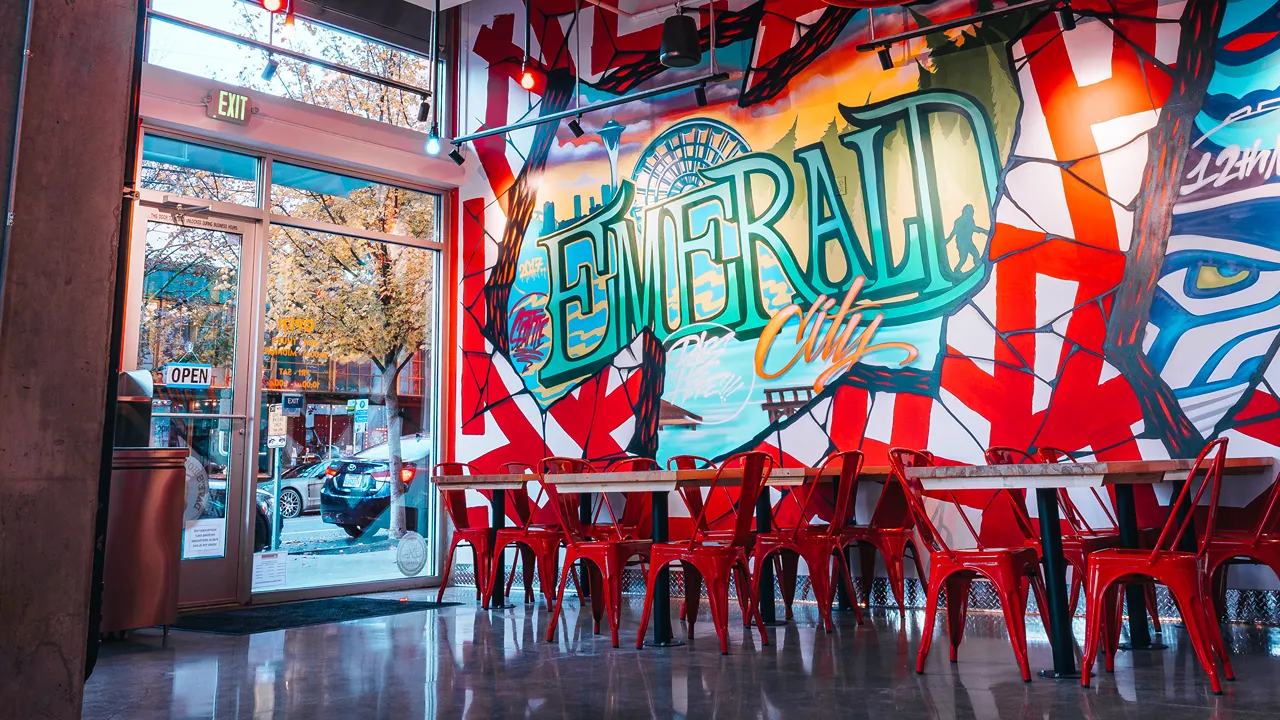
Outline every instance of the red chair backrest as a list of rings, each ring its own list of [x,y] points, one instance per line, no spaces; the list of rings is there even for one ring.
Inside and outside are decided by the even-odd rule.
[[[952,558],[956,555],[944,541],[941,534],[931,520],[924,502],[924,490],[921,481],[907,476],[906,469],[914,467],[931,467],[935,465],[933,453],[901,448],[893,448],[887,451],[892,472],[904,489],[907,502],[912,514],[917,537],[933,552],[940,552]],[[979,550],[983,549],[981,544],[961,505],[950,490],[940,492],[957,510],[977,542]]]
[[[1058,490],[1058,502],[1072,529],[1074,536],[1079,536],[1082,532],[1094,533],[1095,529],[1084,517],[1082,512],[1071,498],[1067,489],[1063,488]],[[1038,450],[1037,455],[1040,461],[1047,464],[1058,464],[1064,461],[1077,465],[1077,461],[1069,452],[1056,448],[1042,445]],[[1118,523],[1111,510],[1110,503],[1105,499],[1097,488],[1090,488],[1098,507],[1102,510],[1110,524],[1110,530],[1118,530]]]
[[[645,526],[651,523],[652,504],[648,501],[650,493],[627,493],[623,513],[618,524],[627,535],[637,538],[645,538],[650,535]],[[661,470],[661,466],[653,458],[637,457],[617,461],[609,468],[609,472],[640,472]]]
[[[1007,500],[1019,529],[1026,540],[1039,541],[1039,535],[1027,509],[1025,494],[1018,494],[1007,488],[996,492],[988,503],[988,508],[999,498],[1003,497]],[[1039,460],[1029,453],[1020,449],[1006,446],[994,446],[987,449],[984,454],[988,465],[998,465],[1035,464]]]
[[[1256,546],[1272,531],[1272,527],[1280,516],[1280,477],[1273,484],[1270,498],[1264,511],[1252,530],[1254,536],[1252,544]]]
[[[681,487],[677,490],[691,518],[697,523],[703,516],[705,504],[701,487]],[[714,462],[704,457],[692,455],[677,455],[670,458],[667,463],[668,470],[688,470],[715,469],[716,466]],[[695,531],[709,529],[704,525],[695,525]]]
[[[1174,551],[1180,538],[1194,520],[1195,510],[1205,492],[1209,491],[1209,500],[1206,526],[1198,546],[1197,557],[1202,557],[1213,540],[1220,494],[1222,473],[1226,458],[1228,438],[1219,438],[1206,445],[1197,458],[1184,483],[1181,491],[1171,504],[1171,512],[1149,558],[1149,562],[1155,564],[1162,552]],[[1189,497],[1189,510],[1180,524],[1175,510]],[[1196,479],[1203,472],[1205,478],[1197,484]]]
[[[541,461],[544,489],[564,531],[569,544],[574,546],[590,538],[582,524],[578,511],[577,493],[560,492],[555,484],[546,480],[547,475],[597,472],[589,461],[577,458],[549,457]]]
[[[838,463],[841,471],[836,481],[836,500],[831,521],[827,528],[827,536],[833,537],[839,534],[847,525],[850,505],[856,495],[856,489],[864,459],[863,453],[856,451],[834,452],[825,458],[813,475],[807,475],[804,483],[790,494],[794,496],[803,495],[803,501],[797,498],[800,509],[800,515],[792,534],[794,540],[803,529],[815,527],[810,521],[809,508],[814,495],[822,488],[826,486],[821,477],[829,468]]]
[[[465,495],[465,490],[439,487],[449,517],[455,528],[460,529],[472,529],[467,510]],[[483,474],[476,468],[468,463],[450,462],[445,462],[436,464],[433,470],[432,477],[447,476],[476,475]]]
[[[728,471],[741,468],[742,476],[738,500],[732,511],[733,516],[731,546],[745,547],[748,542],[754,517],[754,508],[760,493],[765,490],[765,482],[776,465],[774,459],[766,453],[757,451],[736,454],[726,459],[717,470],[711,486],[711,494],[717,488]],[[708,508],[704,505],[695,523],[695,532],[688,542],[691,550],[699,540],[707,540],[705,515]]]
[[[522,488],[503,491],[507,494],[509,510],[515,515],[522,529],[527,529],[532,519],[533,507],[526,487]],[[529,473],[536,473],[536,469],[531,464],[522,462],[509,462],[502,465],[503,474],[522,475]]]

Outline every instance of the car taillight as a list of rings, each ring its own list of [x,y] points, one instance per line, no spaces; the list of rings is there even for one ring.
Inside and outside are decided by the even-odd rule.
[[[335,477],[339,474],[337,469],[334,467],[330,467],[326,469],[326,475],[330,477]]]
[[[416,475],[416,467],[412,465],[404,465],[400,471],[400,479],[403,484],[408,485],[413,481]]]

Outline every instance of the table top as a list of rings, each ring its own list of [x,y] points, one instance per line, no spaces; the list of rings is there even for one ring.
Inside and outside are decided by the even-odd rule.
[[[670,492],[682,486],[710,486],[716,475],[716,469],[575,473],[545,475],[546,481],[571,493],[602,492]],[[502,490],[519,488],[537,476],[530,474],[439,476],[432,479],[438,486],[449,489]],[[803,484],[805,477],[813,475],[816,470],[808,468],[775,468],[766,482],[769,487],[793,487]],[[874,482],[886,482],[891,472],[887,466],[864,466],[859,479]],[[730,487],[739,485],[743,474],[742,469],[727,469],[721,476],[721,486]],[[829,468],[822,474],[822,480],[830,481],[839,477],[839,468]]]
[[[908,476],[919,479],[925,490],[1085,488],[1124,484],[1147,484],[1184,480],[1195,463],[1192,459],[1117,461],[1084,463],[944,466],[906,469]],[[1255,475],[1276,471],[1277,459],[1269,457],[1228,457],[1224,466],[1224,475]]]

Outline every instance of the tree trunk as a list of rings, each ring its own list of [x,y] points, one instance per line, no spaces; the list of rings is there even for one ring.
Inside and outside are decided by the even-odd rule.
[[[1225,4],[1219,0],[1189,0],[1184,9],[1178,56],[1174,66],[1173,88],[1149,137],[1149,152],[1140,194],[1135,198],[1133,232],[1124,279],[1118,287],[1109,322],[1105,354],[1131,384],[1142,408],[1148,433],[1157,432],[1173,457],[1195,457],[1206,441],[1180,408],[1171,388],[1150,364],[1142,345],[1171,226],[1173,211],[1184,176],[1184,168],[1195,118],[1202,107],[1215,64],[1213,55]]]
[[[398,380],[401,366],[397,358],[392,358],[383,365],[382,375],[385,407],[387,415],[388,449],[390,479],[389,533],[392,538],[398,539],[404,536],[406,529],[405,496],[407,487],[401,480],[401,471],[403,464],[401,450],[401,419],[399,413]]]

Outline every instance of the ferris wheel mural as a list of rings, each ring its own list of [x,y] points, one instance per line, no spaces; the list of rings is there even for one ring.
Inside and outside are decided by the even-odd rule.
[[[698,118],[680,122],[658,135],[640,155],[633,176],[636,189],[636,209],[670,198],[703,184],[699,171],[719,165],[752,150],[741,135],[731,127],[716,120]]]

